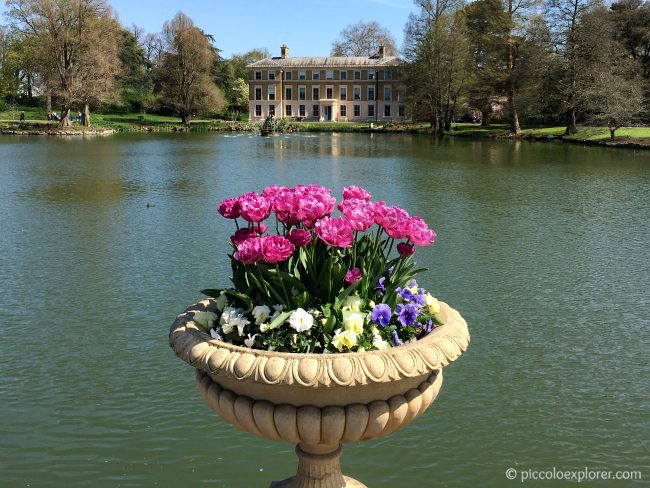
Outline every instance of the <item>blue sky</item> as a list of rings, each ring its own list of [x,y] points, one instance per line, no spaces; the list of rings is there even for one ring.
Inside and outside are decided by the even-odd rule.
[[[228,57],[236,53],[243,53],[253,48],[266,47],[275,55],[279,55],[279,48],[284,42],[290,47],[290,56],[320,56],[329,54],[332,42],[343,28],[352,23],[375,20],[388,29],[396,39],[399,49],[403,40],[403,30],[409,14],[417,9],[412,0],[290,0],[276,1],[222,0],[108,0],[123,25],[127,27],[134,23],[144,28],[145,32],[159,32],[164,22],[172,18],[178,11],[182,11],[192,19],[196,25],[215,37],[215,45],[222,50],[221,56]],[[4,12],[6,8],[3,1],[0,5],[0,12]]]

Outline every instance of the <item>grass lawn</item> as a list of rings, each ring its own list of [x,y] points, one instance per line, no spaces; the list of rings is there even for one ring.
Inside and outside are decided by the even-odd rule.
[[[105,129],[114,129],[118,131],[138,131],[152,126],[156,130],[186,130],[178,117],[124,112],[91,112],[91,124],[93,128]],[[533,139],[543,139],[554,137],[573,142],[590,141],[605,142],[611,137],[608,128],[580,126],[576,135],[564,136],[565,126],[552,127],[528,127],[522,128],[523,135]],[[287,124],[296,132],[357,132],[370,130],[370,122],[301,122],[291,121]],[[20,111],[24,112],[27,125],[56,126],[56,121],[47,121],[47,114],[44,108],[29,106],[18,106],[0,112],[0,124],[14,124],[19,122]],[[494,124],[484,127],[479,124],[467,123],[454,123],[450,134],[455,136],[499,138],[509,136],[509,124]],[[428,133],[431,125],[427,122],[373,122],[373,130],[380,132],[407,132]],[[629,127],[616,130],[615,136],[619,144],[628,142],[648,145],[650,141],[650,127]],[[190,130],[200,131],[205,130],[250,130],[253,126],[246,122],[230,127],[228,122],[212,119],[192,119]],[[74,127],[80,127],[80,123],[74,122]]]

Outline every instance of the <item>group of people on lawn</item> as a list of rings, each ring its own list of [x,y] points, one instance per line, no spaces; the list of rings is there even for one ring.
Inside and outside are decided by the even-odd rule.
[[[47,116],[48,120],[56,121],[60,121],[61,119],[61,115],[60,115],[55,112],[48,112]],[[70,118],[74,121],[81,123],[83,123],[83,121],[84,115],[80,112],[79,111],[77,115],[74,119]]]

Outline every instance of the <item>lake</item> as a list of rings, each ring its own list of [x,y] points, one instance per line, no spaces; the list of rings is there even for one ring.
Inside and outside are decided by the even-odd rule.
[[[292,445],[263,440],[231,428],[204,404],[195,386],[193,369],[173,355],[166,339],[175,316],[201,297],[199,289],[228,285],[227,239],[233,228],[215,212],[219,200],[275,184],[290,186],[312,183],[328,186],[340,197],[341,186],[362,185],[375,197],[421,215],[439,234],[434,246],[417,250],[417,262],[430,270],[419,277],[420,284],[461,312],[469,324],[472,341],[466,354],[447,368],[441,393],[430,409],[410,426],[385,438],[344,447],[343,471],[372,487],[501,487],[523,483],[506,479],[505,470],[638,470],[650,484],[650,152],[561,144],[482,140],[436,139],[425,136],[353,134],[287,135],[264,138],[247,134],[127,134],[95,139],[2,136],[0,149],[0,487],[132,487],[157,486],[266,487],[270,481],[294,474],[297,462]],[[589,486],[639,486],[631,481],[589,483]],[[547,480],[530,486],[567,486],[567,481]]]

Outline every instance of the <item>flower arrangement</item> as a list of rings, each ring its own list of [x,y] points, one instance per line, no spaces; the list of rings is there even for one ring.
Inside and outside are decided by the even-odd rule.
[[[215,297],[219,314],[199,311],[193,319],[208,329],[213,338],[250,348],[303,353],[330,353],[385,349],[417,340],[430,332],[440,323],[440,307],[437,300],[417,284],[414,277],[425,269],[416,269],[412,257],[417,246],[428,246],[434,242],[436,235],[420,217],[412,217],[404,210],[381,201],[372,202],[370,194],[362,188],[353,185],[342,189],[343,199],[338,205],[329,189],[315,185],[287,188],[272,185],[264,189],[261,194],[252,192],[222,201],[218,209],[219,214],[234,221],[236,230],[230,238],[233,288],[202,290],[205,295]],[[341,216],[332,216],[337,207]],[[266,220],[276,231],[270,232]]]

